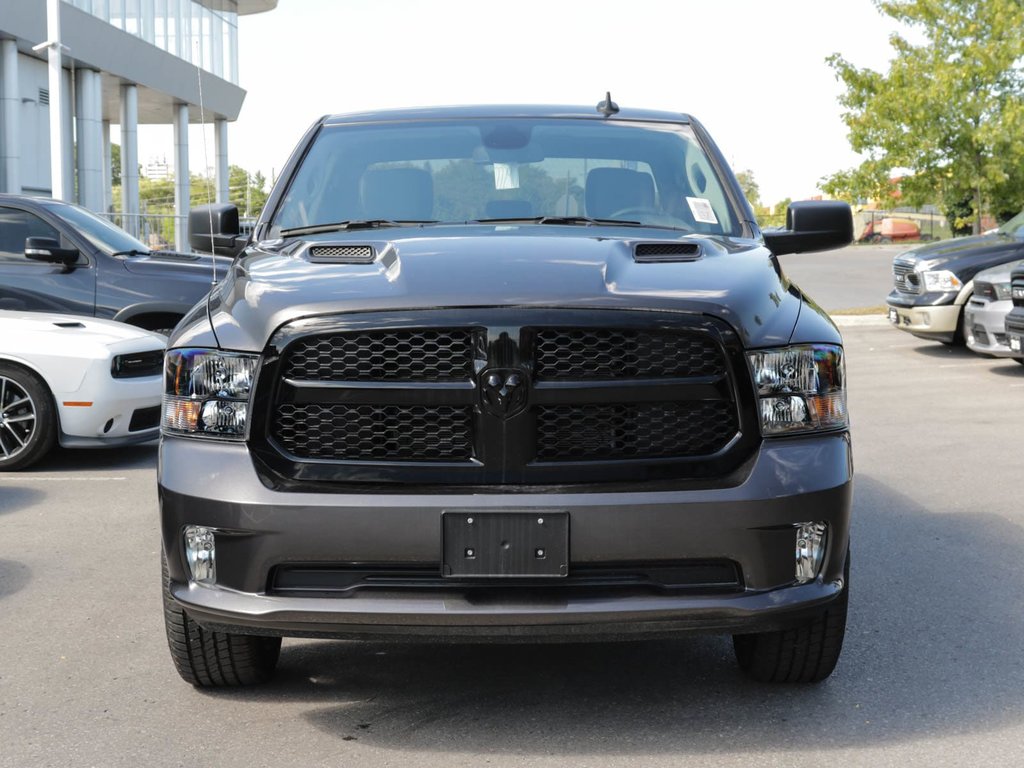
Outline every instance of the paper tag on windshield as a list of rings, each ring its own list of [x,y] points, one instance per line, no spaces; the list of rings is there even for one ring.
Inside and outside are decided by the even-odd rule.
[[[695,221],[703,223],[716,224],[719,222],[709,201],[704,198],[686,197],[690,209]]]

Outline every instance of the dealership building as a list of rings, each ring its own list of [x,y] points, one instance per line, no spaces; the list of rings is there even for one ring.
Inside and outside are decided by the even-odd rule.
[[[0,0],[0,191],[58,197],[100,212],[112,211],[111,125],[119,126],[121,159],[120,207],[126,229],[135,229],[139,214],[138,127],[145,124],[173,125],[173,161],[169,164],[175,181],[175,214],[180,222],[190,208],[188,126],[203,120],[213,127],[216,200],[228,200],[228,122],[237,119],[246,92],[238,85],[238,17],[273,10],[278,0]],[[176,227],[177,248],[187,248],[186,227]]]

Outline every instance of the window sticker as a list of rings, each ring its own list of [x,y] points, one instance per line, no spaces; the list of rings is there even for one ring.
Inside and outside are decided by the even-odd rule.
[[[499,190],[518,189],[520,185],[519,178],[519,168],[518,164],[510,163],[494,163],[493,169],[495,189]]]
[[[719,224],[714,211],[709,201],[704,198],[686,197],[687,203],[696,222],[714,224]]]

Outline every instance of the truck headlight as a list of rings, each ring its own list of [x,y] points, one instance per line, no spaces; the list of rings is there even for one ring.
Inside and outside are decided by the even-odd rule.
[[[1006,300],[1011,299],[1011,282],[1005,282],[1003,283],[997,283],[993,284],[995,295],[997,300]]]
[[[848,428],[845,379],[845,367],[842,348],[835,345],[811,344],[756,351],[748,354],[758,396],[762,435],[769,436],[814,431]]]
[[[926,292],[945,292],[958,291],[962,289],[963,284],[956,275],[947,270],[940,270],[936,271],[923,271],[922,277]]]
[[[186,349],[170,349],[165,356],[165,384],[162,426],[165,433],[196,435],[238,440],[244,439],[248,422],[249,404],[259,357],[255,355],[208,349]]]

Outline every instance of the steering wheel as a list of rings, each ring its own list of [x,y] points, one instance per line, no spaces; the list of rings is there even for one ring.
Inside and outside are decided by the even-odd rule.
[[[647,206],[632,206],[620,209],[610,214],[608,218],[617,219],[631,216],[642,215],[661,217],[665,216],[664,212],[656,208]]]
[[[640,223],[645,225],[669,227],[677,229],[684,228],[692,231],[696,230],[694,223],[665,212],[655,207],[643,206],[631,206],[612,212],[608,218],[634,220],[639,217]]]

